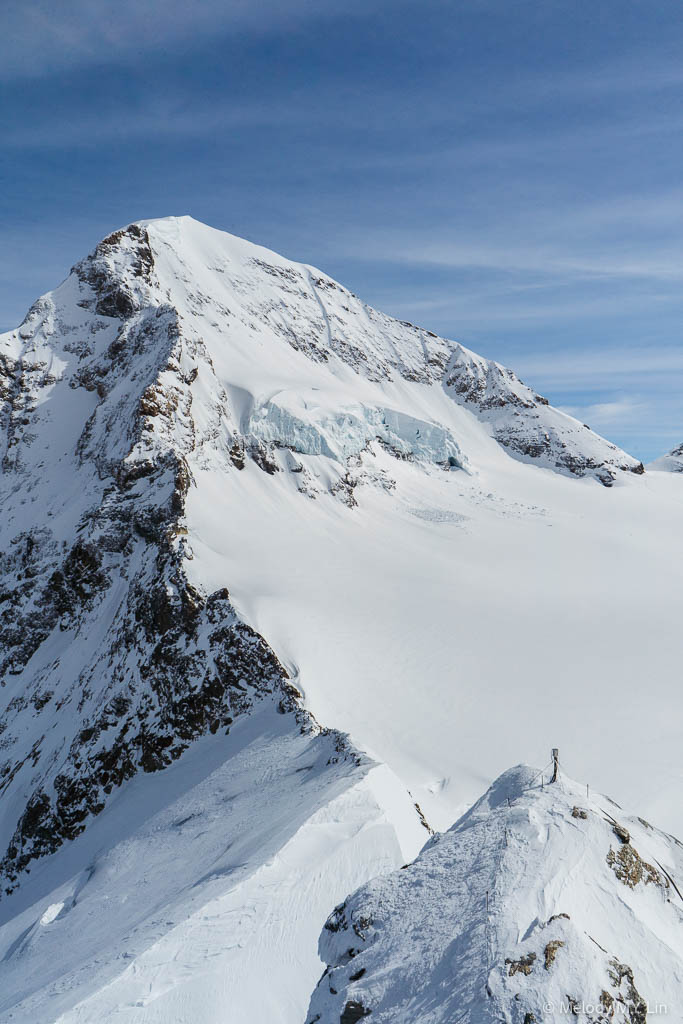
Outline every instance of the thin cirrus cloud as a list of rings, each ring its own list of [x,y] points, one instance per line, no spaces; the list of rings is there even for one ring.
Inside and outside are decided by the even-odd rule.
[[[69,0],[4,0],[0,44],[0,77],[10,98],[3,111],[4,247],[0,320],[13,323],[37,294],[54,285],[67,267],[108,231],[137,218],[185,212],[326,270],[375,306],[454,338],[513,367],[556,402],[583,411],[596,423],[614,425],[614,440],[642,436],[653,455],[683,429],[680,329],[683,322],[683,189],[679,184],[683,144],[683,72],[677,55],[683,32],[668,6],[605,0],[599,17],[577,17],[573,5],[438,0],[420,7],[408,0],[199,0],[191,5],[175,0]]]
[[[683,280],[683,242],[675,246],[653,239],[645,253],[636,251],[621,253],[618,248],[632,248],[622,245],[616,249],[600,239],[599,234],[585,235],[572,253],[571,241],[562,230],[562,223],[575,215],[578,220],[589,215],[580,207],[563,215],[561,222],[554,224],[551,215],[540,215],[538,224],[526,223],[525,238],[522,242],[513,222],[505,233],[497,228],[498,237],[480,239],[463,237],[463,232],[456,226],[452,232],[457,238],[438,241],[428,230],[425,237],[375,232],[363,250],[366,258],[391,263],[461,270],[475,269],[501,272],[506,274],[530,273],[550,278],[559,278],[564,282],[589,279],[650,278],[666,282],[677,282]],[[598,210],[592,228],[599,227],[600,215]],[[352,241],[348,248],[349,255],[355,249]],[[539,236],[536,244],[531,244],[534,234]],[[676,205],[676,214],[680,215],[681,203]],[[657,220],[661,214],[661,207],[657,205]]]
[[[62,117],[54,116],[39,122],[16,124],[7,130],[3,138],[5,147],[40,149],[64,149],[101,146],[103,142],[111,145],[117,141],[211,138],[217,133],[301,123],[300,116],[291,102],[264,101],[247,99],[234,104],[225,100],[209,107],[205,103],[195,105],[180,97],[175,101],[170,97],[150,96],[140,103],[105,113],[86,111],[75,117],[66,111]]]
[[[519,355],[520,371],[529,376],[535,376],[573,387],[601,378],[608,378],[614,381],[618,387],[623,386],[626,378],[636,379],[641,386],[646,386],[648,377],[665,377],[672,373],[679,374],[683,372],[683,351],[676,345],[649,345],[641,347],[617,348],[606,345],[591,352],[583,350],[575,352],[537,352],[532,355]],[[604,386],[604,379],[599,383]]]
[[[628,397],[624,397],[613,401],[600,402],[582,406],[561,406],[562,410],[576,418],[599,427],[609,427],[630,422],[636,417],[642,417],[648,408],[647,404]]]
[[[392,248],[384,249],[382,257],[388,262],[401,261],[464,269],[488,269],[508,272],[523,271],[541,272],[575,278],[616,277],[638,278],[649,277],[675,281],[683,279],[683,251],[654,255],[644,259],[623,259],[611,253],[592,256],[588,251],[573,256],[542,246],[535,248],[517,248],[512,245],[500,247],[493,245],[483,246],[475,241],[470,245],[426,246],[420,249],[412,248],[402,253]]]
[[[441,166],[524,165],[554,157],[566,161],[567,153],[604,150],[620,141],[659,135],[669,137],[683,129],[683,115],[667,108],[644,117],[632,112],[594,109],[591,118],[542,128],[501,125],[495,133],[482,131],[482,120],[493,113],[500,117],[507,112],[552,112],[558,93],[574,104],[582,94],[597,101],[620,83],[624,92],[642,97],[665,82],[669,88],[683,86],[683,73],[646,65],[635,74],[616,69],[606,79],[574,74],[552,77],[529,75],[503,91],[494,83],[482,89],[462,91],[455,106],[442,104],[436,76],[422,83],[374,83],[370,97],[366,88],[344,79],[339,69],[330,68],[317,86],[282,84],[275,93],[265,87],[236,97],[220,88],[209,94],[193,90],[191,83],[159,89],[148,83],[143,94],[132,103],[128,95],[117,105],[82,112],[69,110],[12,124],[3,134],[3,143],[10,146],[37,145],[66,147],[118,137],[208,135],[218,130],[277,124],[372,128],[378,137],[365,136],[363,146],[344,152],[344,163],[356,170],[423,172],[436,162]],[[125,8],[110,39],[79,24],[72,35],[68,29],[75,17],[51,19],[41,14],[39,30],[22,6],[13,35],[12,16],[0,50],[0,76],[22,75],[41,74],[93,60],[104,63],[146,47],[146,36],[136,28],[145,11],[129,19]],[[276,20],[251,20],[249,5],[221,8],[221,15],[207,2],[205,29],[212,25],[214,34],[238,26],[250,34],[276,27]],[[185,35],[182,16],[155,27],[148,45],[167,51],[176,44],[183,50],[193,38],[200,44],[204,30],[201,16],[192,20]],[[279,16],[304,21],[340,13],[333,7],[312,10],[303,0],[290,5],[264,0]],[[401,142],[408,128],[422,135],[420,146],[396,146],[386,122],[401,109]],[[345,0],[341,9],[356,14],[363,5]]]
[[[680,307],[680,298],[676,295],[657,296],[647,295],[620,296],[619,300],[609,295],[590,298],[579,296],[569,299],[552,296],[551,299],[520,302],[513,293],[497,291],[486,294],[469,294],[465,288],[445,299],[412,300],[400,292],[388,293],[380,304],[400,317],[445,330],[443,324],[448,321],[457,326],[456,334],[472,338],[472,344],[478,344],[483,333],[490,335],[503,328],[508,335],[524,333],[561,321],[576,328],[580,321],[588,321],[597,326],[602,319],[609,320],[613,318],[617,306],[621,315],[651,312],[655,301],[661,305],[665,302],[675,310]],[[677,357],[670,368],[681,369],[683,361]],[[613,363],[612,373],[617,369]]]
[[[309,0],[194,0],[190,3],[173,0],[118,0],[117,4],[104,0],[71,0],[67,3],[55,3],[51,0],[4,0],[2,13],[3,29],[0,47],[0,78],[38,77],[74,67],[139,59],[141,54],[176,47],[183,51],[221,33],[244,32],[259,34],[273,32],[285,26],[291,30],[306,22],[340,15],[359,16],[380,6],[382,1],[345,0],[328,5]]]

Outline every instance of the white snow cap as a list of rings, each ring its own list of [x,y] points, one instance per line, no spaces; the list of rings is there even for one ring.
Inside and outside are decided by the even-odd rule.
[[[659,471],[677,473],[683,473],[683,444],[676,446],[664,455],[656,459],[647,466],[648,471]]]
[[[683,847],[642,819],[628,816],[615,803],[560,774],[557,782],[549,784],[550,773],[520,765],[502,774],[485,794],[450,830],[431,839],[413,864],[361,888],[336,909],[321,934],[320,951],[328,966],[313,995],[307,1021],[328,1024],[370,1016],[373,1024],[483,1024],[492,1020],[520,1024],[578,1019],[585,1022],[622,1021],[638,1024],[656,1012],[678,1021],[683,965],[683,899],[676,886],[683,877]]]

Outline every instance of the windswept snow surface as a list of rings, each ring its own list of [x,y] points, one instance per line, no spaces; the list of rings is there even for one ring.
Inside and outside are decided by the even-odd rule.
[[[405,790],[386,767],[335,756],[334,734],[311,736],[292,731],[286,717],[262,709],[234,727],[229,742],[223,735],[202,739],[167,771],[137,778],[120,792],[83,835],[34,867],[29,884],[0,906],[0,1020],[5,1024],[153,1024],[240,1022],[291,1024],[301,1021],[321,967],[316,951],[317,934],[333,903],[371,876],[391,870],[418,851],[427,835]]]
[[[542,788],[540,770],[520,766],[503,774],[479,802],[445,834],[436,834],[412,865],[372,882],[346,899],[332,914],[321,935],[320,951],[329,966],[312,996],[308,1024],[335,1024],[369,1017],[373,1024],[528,1024],[578,1019],[585,1024],[613,1021],[642,1024],[648,1019],[683,1020],[680,1003],[683,987],[683,895],[683,846],[642,819],[626,815],[615,803],[564,777]]]
[[[193,575],[207,580],[230,579],[232,599],[249,622],[269,639],[319,720],[336,723],[362,747],[397,770],[435,824],[445,828],[473,799],[490,776],[527,749],[539,757],[555,742],[595,785],[632,800],[673,831],[683,834],[680,745],[683,698],[677,681],[683,657],[681,576],[683,492],[679,480],[660,474],[627,481],[611,490],[508,461],[482,439],[476,474],[429,472],[378,452],[366,462],[396,482],[392,491],[364,485],[355,489],[358,506],[350,511],[324,496],[305,504],[285,473],[271,480],[266,495],[260,471],[249,465],[239,477],[218,477],[209,470],[198,473],[189,500]],[[226,535],[240,538],[235,546],[223,543]]]

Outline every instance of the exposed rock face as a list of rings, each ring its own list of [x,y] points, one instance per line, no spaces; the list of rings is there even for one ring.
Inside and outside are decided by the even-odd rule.
[[[606,814],[607,798],[594,796],[581,819],[572,814],[582,788],[564,777],[542,789],[539,772],[521,767],[505,773],[484,796],[449,832],[431,838],[413,864],[372,882],[346,899],[331,915],[320,937],[319,950],[328,966],[313,995],[307,1021],[338,1024],[350,1003],[363,1008],[377,1024],[449,1024],[461,1021],[534,1022],[576,1018],[593,1024],[619,1020],[641,1024],[653,1013],[672,1012],[683,962],[683,905],[661,872],[647,878],[647,866],[636,853],[640,868],[638,881],[617,876],[611,853],[616,823]],[[678,842],[634,818],[618,828],[629,837],[620,849],[631,850],[631,833],[655,857],[664,859],[672,876],[683,871],[682,848]]]
[[[153,284],[154,259],[147,230],[136,223],[115,232],[100,242],[92,254],[72,269],[82,283],[90,286],[95,296],[93,300],[82,300],[83,308],[92,308],[98,316],[127,319],[139,311],[144,300],[143,284]]]
[[[200,472],[241,474],[248,463],[271,477],[291,473],[303,501],[326,493],[353,509],[359,484],[392,490],[392,477],[371,465],[376,449],[432,469],[449,471],[467,465],[467,455],[451,427],[423,417],[418,401],[410,413],[397,410],[387,396],[359,402],[354,389],[371,382],[392,387],[432,386],[484,421],[511,454],[610,484],[621,467],[638,473],[640,464],[546,404],[508,371],[430,333],[372,310],[321,273],[184,219],[132,225],[105,238],[56,291],[37,300],[19,329],[0,338],[0,502],[0,790],[5,816],[0,822],[0,888],[11,890],[31,861],[78,834],[116,788],[139,771],[154,771],[171,764],[198,735],[227,729],[258,700],[272,700],[305,728],[314,726],[297,704],[298,694],[271,648],[237,615],[228,595],[229,579],[206,591],[190,580],[192,555],[185,512],[187,492]],[[277,379],[268,394],[251,394],[242,383],[254,365],[267,376],[274,353],[293,382],[289,390]],[[331,409],[317,400],[320,367],[350,396]]]
[[[512,371],[457,346],[445,370],[444,384],[448,391],[477,410],[478,416],[491,424],[495,438],[513,455],[538,461],[543,465],[579,476],[592,475],[606,486],[611,486],[619,470],[640,474],[644,472],[643,464],[625,454],[616,446],[594,434],[588,427],[549,406],[548,400],[538,395],[520,381]]]
[[[134,226],[103,241],[88,260],[79,263],[64,287],[78,295],[77,309],[95,312],[74,323],[64,320],[65,309],[48,297],[34,306],[3,359],[3,543],[0,558],[0,676],[5,697],[0,723],[0,792],[6,802],[25,803],[0,858],[1,890],[10,892],[32,859],[49,853],[84,830],[88,817],[101,811],[112,790],[140,771],[157,771],[174,761],[193,739],[207,732],[224,731],[257,700],[274,700],[284,713],[294,713],[303,729],[314,726],[297,704],[298,692],[266,642],[236,615],[226,589],[203,595],[187,581],[183,507],[192,476],[187,458],[201,442],[192,419],[192,384],[200,361],[207,359],[199,344],[185,336],[176,310],[154,301],[154,261],[145,229]],[[83,415],[62,450],[52,440],[64,430],[60,409],[81,394]],[[69,485],[60,491],[60,475]]]

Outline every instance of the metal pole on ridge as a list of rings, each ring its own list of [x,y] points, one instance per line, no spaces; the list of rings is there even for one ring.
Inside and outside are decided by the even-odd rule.
[[[552,748],[553,772],[551,781],[552,783],[556,782],[558,777],[559,771],[559,748]]]

